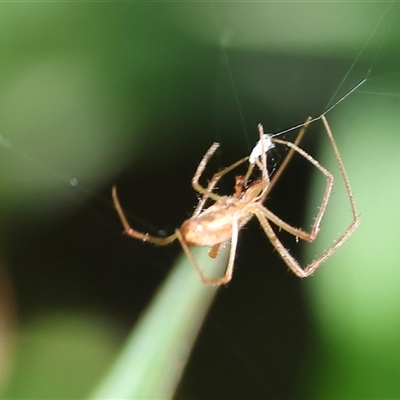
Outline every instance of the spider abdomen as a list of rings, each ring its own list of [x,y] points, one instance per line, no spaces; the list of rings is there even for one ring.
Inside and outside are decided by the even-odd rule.
[[[180,229],[182,235],[187,243],[194,246],[212,246],[229,240],[232,236],[232,228],[234,223],[237,223],[240,227],[244,225],[243,221],[243,210],[234,205],[224,207],[218,204],[213,205],[199,215],[186,220],[182,225]],[[248,219],[247,217],[245,223]]]

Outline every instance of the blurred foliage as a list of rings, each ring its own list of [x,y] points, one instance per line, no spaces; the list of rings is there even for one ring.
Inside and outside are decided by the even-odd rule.
[[[155,297],[146,313],[136,325],[116,362],[114,367],[94,393],[92,397],[96,399],[113,398],[131,398],[135,399],[148,398],[171,398],[177,387],[203,320],[218,289],[209,285],[204,285],[197,275],[187,257],[183,256],[176,266]],[[219,256],[213,264],[212,269],[217,275],[222,276],[227,260],[226,254]],[[196,258],[201,265],[210,264],[208,253],[205,249],[196,249]],[[211,272],[207,267],[207,275]]]
[[[400,191],[393,183],[400,168],[397,152],[399,137],[397,132],[400,125],[399,102],[385,96],[371,102],[370,96],[357,96],[342,114],[343,120],[334,122],[338,130],[346,132],[346,136],[340,136],[339,145],[346,160],[346,165],[351,176],[362,223],[357,232],[350,240],[350,244],[329,260],[319,275],[318,280],[309,283],[309,293],[318,327],[319,337],[310,359],[313,366],[307,379],[313,398],[398,398],[400,389],[395,385],[400,367],[398,336],[400,331],[399,308],[400,303],[398,256],[395,251],[396,228],[392,220],[397,218],[396,205],[400,195]],[[325,224],[337,231],[339,215],[348,211],[343,201],[334,200],[326,216]],[[310,380],[311,374],[313,381],[324,382],[324,385],[313,386]],[[333,164],[332,160],[324,159],[324,164],[329,166]],[[327,231],[321,231],[322,236],[326,236]],[[379,206],[375,201],[382,201]]]
[[[15,372],[11,377],[7,388],[3,394],[3,398],[25,399],[30,398],[81,398],[83,393],[87,392],[89,386],[95,385],[101,375],[105,373],[106,366],[110,364],[117,349],[118,337],[116,332],[111,331],[112,327],[104,323],[93,315],[80,313],[69,314],[65,312],[58,314],[41,314],[24,324],[16,338],[16,348],[14,364]]]
[[[291,275],[254,222],[241,233],[233,282],[219,290],[175,397],[180,398],[399,398],[397,337],[399,333],[396,240],[399,104],[398,7],[396,3],[341,2],[189,3],[8,2],[0,4],[0,192],[1,240],[0,301],[0,369],[3,398],[80,398],[96,390],[121,345],[173,265],[180,249],[178,244],[162,249],[124,237],[110,198],[111,185],[117,182],[121,201],[133,226],[156,235],[169,233],[189,216],[198,199],[189,184],[198,162],[213,141],[221,142],[221,148],[210,164],[205,181],[220,168],[246,155],[257,139],[256,125],[261,122],[268,132],[277,132],[302,123],[308,115],[318,116],[367,76],[367,82],[327,115],[341,152],[353,187],[361,219],[361,228],[315,275],[304,282]],[[320,178],[303,160],[295,159],[268,200],[268,207],[291,224],[309,227],[321,198]],[[321,123],[311,125],[302,146],[336,174],[336,185],[318,242],[304,247],[282,234],[284,242],[305,263],[329,246],[350,220],[349,207]],[[186,322],[200,327],[207,312],[194,313]],[[155,322],[154,331],[163,334],[163,325],[173,329],[173,318]],[[234,179],[229,177],[220,184],[221,193],[231,193]],[[195,336],[182,344],[188,357]],[[272,158],[278,163],[286,150],[279,148]],[[181,303],[187,300],[191,290],[182,294]],[[286,140],[294,139],[294,132],[285,135]]]

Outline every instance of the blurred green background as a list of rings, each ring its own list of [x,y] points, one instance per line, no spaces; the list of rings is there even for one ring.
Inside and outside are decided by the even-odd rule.
[[[137,229],[157,235],[170,233],[190,215],[198,200],[189,183],[199,161],[212,142],[219,141],[222,147],[210,164],[208,175],[248,154],[257,139],[257,124],[262,122],[267,132],[277,132],[302,123],[308,115],[318,116],[367,76],[367,82],[327,115],[349,174],[362,224],[349,241],[310,278],[301,281],[290,273],[254,220],[241,232],[233,281],[219,290],[174,397],[183,399],[282,398],[399,398],[400,369],[400,258],[396,250],[398,220],[400,155],[399,150],[400,41],[397,4],[356,2],[192,3],[67,3],[2,3],[0,7],[0,205],[1,225],[0,314],[0,386],[3,398],[82,398],[89,395],[103,379],[136,322],[172,268],[181,250],[177,243],[161,249],[121,235],[122,228],[111,201],[111,186],[117,182],[120,199],[131,223]],[[336,174],[336,184],[319,240],[311,245],[297,243],[294,237],[281,236],[294,255],[306,263],[327,248],[351,220],[350,209],[321,122],[311,125],[302,146]],[[309,227],[322,197],[321,178],[303,159],[295,158],[268,200],[268,207],[293,225]],[[201,325],[203,315],[194,309],[186,324]],[[230,193],[234,180],[230,177],[220,183],[219,193]],[[276,163],[285,156],[285,147],[274,152]],[[296,132],[289,132],[283,138],[293,140]],[[185,291],[180,302],[187,302]]]

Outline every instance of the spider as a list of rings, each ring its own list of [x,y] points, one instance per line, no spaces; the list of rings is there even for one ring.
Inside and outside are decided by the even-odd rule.
[[[200,277],[203,283],[217,285],[226,284],[231,280],[236,252],[239,232],[253,216],[257,218],[265,234],[289,268],[299,277],[303,278],[309,276],[348,239],[359,224],[359,220],[348,177],[330,128],[324,115],[316,119],[321,119],[333,149],[347,193],[352,213],[352,221],[343,234],[321,255],[304,268],[299,263],[284,246],[273,230],[271,223],[296,237],[309,242],[313,241],[318,235],[322,218],[326,210],[333,185],[333,175],[315,159],[298,146],[299,142],[312,118],[307,119],[294,143],[274,138],[264,133],[262,125],[258,125],[260,140],[254,148],[250,156],[243,158],[213,175],[211,180],[206,188],[200,185],[199,181],[209,161],[219,146],[219,143],[213,143],[201,160],[191,181],[193,189],[202,195],[191,217],[185,221],[172,235],[164,238],[152,236],[138,231],[131,228],[118,199],[116,185],[112,190],[114,204],[123,226],[126,234],[133,238],[163,246],[178,240],[184,251]],[[312,226],[310,232],[294,227],[281,219],[266,207],[263,203],[271,189],[283,171],[294,152],[298,153],[318,169],[326,177],[326,188],[319,210]],[[228,241],[232,242],[225,274],[219,278],[209,278],[205,276],[191,252],[188,246],[211,246],[210,256],[214,258],[217,254],[220,246]],[[235,177],[235,193],[229,196],[221,196],[213,191],[220,178],[248,160],[250,165],[246,174]],[[267,169],[266,152],[273,147],[273,143],[285,145],[291,149],[271,181]],[[252,181],[249,178],[255,166],[261,171],[261,177]],[[214,202],[208,208],[204,208],[207,201]]]

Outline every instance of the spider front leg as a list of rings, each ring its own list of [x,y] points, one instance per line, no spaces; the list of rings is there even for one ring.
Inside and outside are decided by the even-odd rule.
[[[327,134],[334,152],[335,157],[338,163],[338,164],[346,190],[348,198],[350,203],[353,220],[354,230],[358,226],[360,222],[357,212],[353,194],[350,184],[350,182],[341,157],[326,117],[322,114],[321,119],[324,125]]]
[[[296,228],[285,222],[269,210],[261,205],[258,206],[260,211],[270,220],[276,225],[293,235],[309,242],[313,241],[319,233],[321,221],[326,210],[333,185],[334,179],[333,175],[316,160],[310,155],[293,143],[277,139],[273,139],[275,143],[283,144],[291,148],[291,150],[295,151],[301,155],[318,169],[325,175],[327,183],[324,195],[317,215],[309,233],[302,230],[303,229]]]
[[[293,235],[307,241],[313,241],[318,235],[322,218],[326,210],[333,185],[333,175],[316,160],[302,149],[290,142],[274,139],[274,142],[286,145],[301,155],[321,171],[325,176],[327,180],[327,184],[320,208],[312,226],[310,233],[305,232],[286,223],[270,211],[264,207],[261,207],[267,218],[273,222],[278,226]],[[342,236],[349,236],[356,228],[359,224],[359,219],[357,213],[353,195],[348,177],[341,157],[329,125],[324,115],[321,115],[321,119],[323,123],[330,142],[345,186],[351,209],[352,215],[352,221],[348,228]],[[340,237],[338,241],[342,240]]]
[[[358,226],[360,222],[358,217],[351,187],[345,168],[328,123],[324,115],[321,117],[336,158],[345,187],[351,208],[352,216],[352,221],[343,234],[335,241],[331,247],[324,251],[322,255],[304,268],[303,269],[297,261],[283,245],[272,228],[268,220],[272,221],[279,227],[285,230],[293,235],[309,241],[314,240],[319,231],[319,226],[328,202],[333,183],[333,176],[314,159],[308,154],[301,149],[291,143],[276,140],[274,141],[286,144],[302,155],[324,173],[327,178],[327,186],[320,210],[310,233],[305,232],[286,223],[259,203],[254,211],[265,233],[284,261],[295,274],[300,277],[306,277],[310,275],[345,242]]]
[[[278,170],[274,173],[272,178],[268,187],[267,194],[270,192],[286,168],[288,164],[293,156],[295,152],[294,148],[291,148],[290,150],[283,161],[279,166]],[[309,123],[312,119],[313,118],[309,116],[304,123],[303,126],[299,132],[294,142],[293,141],[294,146],[298,147],[300,142],[302,139],[309,125]]]
[[[250,164],[248,171],[245,177],[245,181],[248,180],[252,172],[254,165],[257,165],[261,172],[266,185],[265,189],[260,196],[261,201],[266,198],[286,168],[295,153],[295,148],[299,148],[298,146],[306,131],[312,118],[308,117],[299,132],[290,150],[276,172],[273,174],[273,178],[271,180],[269,177],[266,160],[266,153],[270,149],[274,147],[273,144],[274,140],[272,135],[264,134],[263,126],[259,123],[258,127],[260,136],[260,139],[252,151],[249,158]]]

